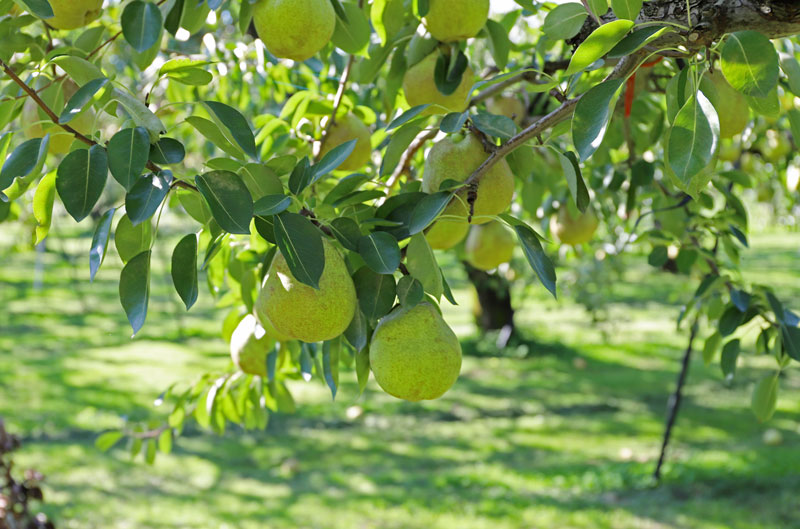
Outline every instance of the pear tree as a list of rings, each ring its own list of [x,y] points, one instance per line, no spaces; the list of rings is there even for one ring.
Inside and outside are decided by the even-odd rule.
[[[755,387],[752,412],[762,421],[774,413],[781,372],[800,360],[800,329],[796,303],[771,286],[745,281],[739,271],[740,256],[748,247],[754,196],[785,222],[797,223],[800,121],[800,8],[790,0],[611,0],[587,0],[559,3],[519,0],[109,0],[0,0],[0,224],[18,237],[20,249],[46,244],[51,225],[75,226],[87,233],[86,272],[91,281],[107,260],[120,260],[119,300],[135,336],[147,324],[154,249],[169,246],[174,294],[189,311],[201,295],[222,306],[220,348],[230,341],[230,370],[175,384],[161,398],[171,408],[161,425],[136,426],[102,435],[97,444],[106,449],[127,435],[134,452],[168,448],[189,419],[220,433],[230,424],[264,429],[271,413],[296,408],[286,381],[319,377],[336,397],[340,370],[354,370],[362,392],[371,375],[387,394],[413,401],[440,398],[458,379],[462,349],[441,313],[440,304],[457,303],[440,260],[449,253],[482,270],[511,270],[557,297],[560,288],[556,270],[584,261],[645,254],[654,276],[669,268],[695,287],[676,323],[688,340],[683,375],[694,350],[720,365],[720,377],[733,378],[741,354],[772,355],[776,370]],[[166,222],[181,229],[179,237],[158,230]],[[671,428],[680,398],[679,386],[669,422]]]

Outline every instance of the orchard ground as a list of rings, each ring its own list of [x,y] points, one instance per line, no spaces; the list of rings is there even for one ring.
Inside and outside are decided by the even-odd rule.
[[[658,454],[666,406],[685,346],[686,334],[674,330],[675,317],[693,284],[678,276],[654,273],[640,256],[631,256],[625,277],[609,292],[606,322],[597,324],[565,295],[555,303],[541,287],[527,291],[518,315],[523,332],[536,340],[526,348],[494,352],[488,340],[476,340],[470,314],[472,298],[464,281],[453,282],[460,306],[443,305],[448,320],[462,338],[466,357],[460,381],[442,400],[415,404],[398,401],[379,391],[372,380],[365,396],[358,398],[354,374],[346,369],[335,403],[321,380],[293,385],[294,397],[303,404],[295,415],[272,416],[267,432],[228,431],[222,438],[191,426],[169,455],[159,455],[154,467],[128,457],[123,445],[103,454],[92,444],[101,430],[120,426],[123,414],[137,420],[160,416],[152,401],[167,385],[228,365],[227,347],[219,338],[220,314],[204,291],[198,308],[185,315],[165,273],[171,240],[158,238],[148,325],[134,342],[116,297],[119,261],[112,253],[94,284],[86,282],[88,234],[57,231],[41,254],[7,252],[8,240],[0,239],[0,386],[0,414],[25,442],[17,458],[19,467],[35,467],[47,474],[47,510],[59,527],[326,528],[657,528],[800,528],[800,374],[790,368],[782,381],[777,413],[768,425],[760,425],[748,409],[752,384],[775,366],[773,360],[745,355],[733,384],[725,385],[717,362],[706,368],[696,352],[662,487],[654,488],[650,477]],[[800,271],[797,267],[800,234],[775,231],[750,237],[753,248],[743,253],[746,279],[773,284],[785,299],[800,300]],[[770,447],[761,441],[766,428],[780,429],[784,444]]]

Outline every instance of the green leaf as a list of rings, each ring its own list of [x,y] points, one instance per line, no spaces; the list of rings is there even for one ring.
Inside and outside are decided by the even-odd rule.
[[[127,215],[124,215],[117,224],[115,234],[115,246],[122,262],[126,263],[132,258],[142,252],[150,248],[152,241],[152,224],[149,222],[142,223],[134,227]]]
[[[722,340],[722,337],[718,331],[715,331],[712,335],[707,338],[704,345],[703,354],[703,359],[706,366],[710,365],[713,360],[720,345]]]
[[[400,250],[396,239],[390,234],[383,232],[375,232],[361,238],[359,242],[359,253],[370,268],[380,274],[392,274],[400,264],[401,256]]]
[[[429,226],[442,213],[453,198],[453,193],[444,191],[440,191],[426,196],[415,206],[411,216],[408,230],[410,235],[413,235],[421,232]]]
[[[790,90],[796,96],[800,96],[800,65],[794,55],[786,53],[779,53],[780,66],[787,77]]]
[[[297,163],[292,172],[289,179],[288,183],[289,191],[298,196],[303,191],[311,184],[313,176],[313,170],[311,167],[309,158],[306,156]]]
[[[49,142],[49,134],[42,138],[37,138],[29,140],[19,145],[5,161],[0,172],[0,191],[8,188],[13,182],[15,178],[24,177],[34,172],[34,170],[42,164],[46,155]]]
[[[621,41],[632,28],[634,23],[628,20],[617,20],[602,25],[593,31],[577,49],[573,55],[566,73],[567,75],[571,75],[580,72],[608,53],[615,45]]]
[[[489,41],[489,47],[496,67],[501,71],[505,69],[508,63],[509,54],[512,44],[509,38],[509,33],[503,25],[491,19],[488,19],[485,26],[490,38]]]
[[[359,349],[356,355],[356,367],[357,379],[359,387],[359,396],[365,390],[368,382],[370,373],[369,352],[368,348],[364,347]]]
[[[197,116],[190,116],[185,120],[214,145],[229,155],[241,160],[245,160],[245,154],[236,146],[228,140],[217,125],[213,121]]]
[[[94,280],[96,274],[103,262],[107,251],[108,242],[113,218],[117,208],[112,208],[105,212],[99,221],[93,235],[89,256],[90,260],[90,281]]]
[[[114,179],[122,185],[129,192],[133,186],[138,180],[148,160],[150,147],[149,134],[144,127],[122,129],[112,137],[108,145],[109,168]]]
[[[149,155],[151,160],[157,164],[177,164],[183,161],[185,156],[185,148],[181,142],[172,138],[165,137],[150,146],[150,151]]]
[[[163,23],[163,18],[158,6],[152,3],[139,0],[135,0],[126,5],[120,20],[122,31],[126,41],[138,52],[143,52],[155,45],[160,36]]]
[[[357,351],[361,351],[365,349],[368,341],[367,333],[369,329],[367,325],[366,319],[361,309],[359,309],[348,327],[345,332],[344,335],[347,340]]]
[[[158,447],[161,452],[165,454],[169,454],[172,450],[173,438],[173,434],[171,429],[166,429],[159,435],[158,440]]]
[[[730,304],[720,318],[718,326],[719,332],[723,337],[730,335],[742,324],[744,318],[742,312],[734,305]]]
[[[469,116],[469,112],[450,112],[441,121],[440,126],[440,130],[445,133],[457,133],[462,129],[466,121]]]
[[[157,174],[150,174],[138,180],[126,195],[125,200],[126,213],[134,226],[150,219],[155,213],[164,200],[169,191],[172,178],[172,174],[168,171],[163,171]]]
[[[668,31],[672,31],[672,28],[665,26],[659,26],[655,25],[636,30],[619,42],[606,56],[610,59],[621,58],[634,52],[640,49],[649,43],[658,38]]]
[[[264,165],[255,163],[249,163],[240,169],[239,173],[254,199],[257,200],[268,195],[284,194],[283,186],[275,171]]]
[[[549,292],[557,299],[556,286],[556,276],[555,269],[549,257],[545,254],[538,236],[531,228],[523,224],[511,225],[515,230],[522,245],[524,252],[529,263],[536,273],[542,283]]]
[[[489,136],[506,140],[515,135],[517,131],[517,127],[513,120],[505,116],[484,113],[480,113],[471,117],[473,123],[480,131]]]
[[[667,159],[669,166],[681,184],[683,190],[693,195],[699,190],[695,178],[703,172],[710,164],[718,148],[720,133],[719,117],[713,106],[703,93],[698,91],[695,96],[690,98],[677,114],[669,134]]]
[[[581,3],[566,3],[557,6],[549,12],[545,18],[542,30],[547,36],[554,40],[563,40],[570,39],[576,35],[580,30],[589,14]]]
[[[412,236],[407,248],[406,260],[408,269],[411,275],[421,283],[423,290],[439,300],[444,292],[444,287],[442,279],[442,274],[434,253],[423,233],[418,233]]]
[[[107,451],[114,446],[117,442],[123,438],[123,433],[119,431],[110,431],[102,434],[95,440],[95,447],[102,452],[106,452]]]
[[[120,103],[131,117],[136,125],[143,127],[147,130],[151,141],[156,141],[159,135],[166,132],[165,126],[157,116],[145,105],[134,96],[127,92],[120,89],[115,88],[112,93],[112,98]]]
[[[229,171],[214,171],[196,177],[195,181],[199,191],[206,200],[214,218],[222,229],[230,233],[239,234],[250,234],[250,223],[253,216],[253,200],[246,186],[237,174]]]
[[[222,103],[211,101],[204,101],[204,104],[209,110],[228,130],[236,143],[247,155],[253,159],[258,159],[258,153],[256,148],[254,136],[249,124],[244,116],[237,110],[229,106]]]
[[[426,109],[431,105],[427,104],[423,104],[412,107],[390,122],[386,129],[387,132],[406,124],[421,114]]]
[[[35,230],[35,239],[34,244],[38,244],[45,239],[49,231],[51,225],[55,195],[55,173],[51,172],[41,179],[36,189],[33,200],[33,213],[37,223]]]
[[[384,176],[393,172],[397,166],[406,150],[422,129],[418,126],[414,124],[407,124],[402,127],[393,134],[385,151],[380,168],[380,175]]]
[[[777,393],[779,381],[779,374],[775,373],[762,378],[755,387],[752,395],[751,404],[752,411],[760,422],[765,422],[771,419],[776,409],[777,399]]]
[[[197,300],[198,294],[198,277],[197,270],[198,240],[196,234],[190,234],[183,237],[176,246],[173,252],[171,262],[171,275],[174,287],[181,299],[184,303],[187,311],[191,308]]]
[[[766,97],[777,85],[779,73],[779,62],[778,55],[772,43],[767,37],[756,31],[747,30],[734,33],[730,35],[722,49],[721,60],[721,68],[725,77],[734,88],[746,95],[756,97]]]
[[[312,184],[324,176],[338,168],[351,154],[356,146],[357,140],[351,140],[337,146],[324,155],[320,161],[313,167],[313,173]]]
[[[573,142],[582,162],[587,160],[599,147],[605,135],[611,115],[611,105],[623,83],[622,78],[603,82],[594,86],[581,97],[575,108],[572,123],[572,130]]]
[[[583,213],[588,208],[590,201],[590,197],[580,169],[580,165],[577,158],[574,153],[568,151],[563,153],[554,148],[552,150],[556,153],[568,184],[569,189],[577,208]]]
[[[324,269],[325,259],[321,232],[305,217],[295,213],[284,212],[273,217],[275,237],[279,248],[293,276],[302,283],[317,289]]]
[[[339,379],[339,356],[341,348],[341,341],[338,339],[325,341],[322,348],[323,377],[332,394],[332,398],[334,401],[337,393]]]
[[[63,124],[67,123],[79,115],[86,105],[90,103],[95,94],[108,82],[108,78],[97,78],[85,84],[70,98],[59,117],[59,123]]]
[[[343,2],[342,7],[345,13],[345,17],[337,17],[335,29],[330,41],[337,47],[351,54],[359,55],[363,55],[368,45],[371,32],[370,24],[364,12],[356,3],[350,2]]]
[[[642,8],[643,0],[611,0],[611,6],[614,13],[618,18],[634,21],[636,20]]]
[[[108,174],[108,160],[105,148],[99,145],[95,145],[88,149],[82,149],[71,152],[62,161],[57,170],[56,187],[59,195],[68,213],[78,222],[90,214],[103,192]]]
[[[362,235],[358,223],[351,218],[341,217],[332,220],[330,224],[330,228],[336,238],[347,250],[358,252],[358,244]]]
[[[150,260],[151,252],[145,251],[135,256],[126,264],[121,273],[119,285],[119,294],[121,303],[124,309],[135,336],[145,323],[149,299]]]
[[[284,212],[291,206],[292,202],[291,198],[282,194],[276,195],[267,195],[258,200],[254,205],[254,214],[257,216],[264,216],[275,215]]]
[[[721,359],[721,366],[723,373],[726,377],[732,377],[735,373],[736,367],[741,345],[739,339],[734,339],[725,344],[722,350]]]
[[[362,266],[353,276],[353,281],[355,286],[360,308],[367,320],[374,323],[388,313],[394,305],[396,294],[396,287],[395,280],[392,275],[376,273],[367,266]]]
[[[205,86],[213,81],[213,75],[209,72],[200,68],[184,68],[170,73],[166,76],[170,79],[189,86]]]
[[[800,362],[800,329],[796,327],[790,326],[785,323],[780,323],[781,333],[781,337],[784,348],[787,354],[793,359]]]

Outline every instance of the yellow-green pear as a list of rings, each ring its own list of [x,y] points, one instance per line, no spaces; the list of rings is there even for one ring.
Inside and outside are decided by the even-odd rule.
[[[371,370],[381,388],[392,396],[410,401],[429,400],[439,398],[452,387],[459,376],[462,358],[461,346],[456,336],[435,307],[428,303],[422,303],[410,308],[398,308],[382,319],[374,331],[369,352]]]
[[[433,37],[442,42],[452,42],[466,39],[476,36],[486,23],[489,16],[490,0],[430,0],[428,13],[425,17],[425,25]]]
[[[720,124],[720,138],[731,138],[744,130],[749,122],[750,118],[749,106],[743,95],[731,86],[720,71],[705,74],[713,83],[715,90],[710,90],[706,94],[718,113]]]
[[[56,29],[74,29],[83,27],[98,18],[102,10],[103,0],[49,0],[54,16],[44,20],[47,24]]]
[[[757,146],[764,160],[773,163],[783,161],[792,150],[791,143],[784,134],[770,128],[763,137],[758,141]]]
[[[281,333],[277,330],[269,319],[266,313],[266,297],[262,296],[258,296],[254,308],[255,316],[265,331],[268,336],[279,342],[286,342],[292,340],[293,338],[285,334]]]
[[[335,147],[352,140],[357,140],[355,147],[350,155],[338,168],[339,170],[354,171],[363,167],[370,160],[372,151],[371,142],[371,134],[368,127],[357,117],[351,113],[337,120],[329,130],[323,141],[321,152],[322,157]]]
[[[266,332],[253,315],[248,314],[237,326],[232,335],[230,345],[230,352],[232,361],[242,372],[263,377],[267,377],[266,360],[267,356],[273,347],[275,342]]]
[[[292,274],[284,257],[279,253],[274,259],[264,283],[257,302],[261,313],[267,317],[277,331],[283,335],[306,342],[317,342],[331,339],[340,335],[347,329],[355,313],[357,301],[355,288],[343,258],[336,248],[324,238],[324,269],[317,289],[299,282]]]
[[[425,232],[425,236],[431,248],[435,249],[446,250],[452,248],[460,242],[466,237],[469,230],[469,225],[466,220],[468,213],[465,203],[457,199],[451,202],[444,210],[437,221]]]
[[[501,222],[493,221],[489,223],[472,227],[465,243],[466,260],[474,267],[483,270],[490,270],[511,260],[516,243],[516,239],[513,233]]]
[[[428,153],[424,167],[422,190],[427,193],[433,193],[439,190],[442,183],[448,180],[464,182],[488,157],[480,140],[473,134],[449,136],[435,144]],[[514,194],[514,176],[506,160],[502,159],[490,168],[480,180],[477,189],[477,197],[475,201],[473,223],[480,224],[491,221],[491,216],[504,212],[509,206]],[[459,196],[467,203],[468,193],[463,190]]]
[[[511,119],[518,125],[521,123],[525,116],[526,112],[525,106],[521,100],[513,96],[504,96],[496,98],[491,98],[486,103],[487,109],[490,113],[505,116]]]
[[[446,95],[439,91],[434,80],[434,73],[439,55],[439,51],[434,51],[418,63],[408,69],[403,80],[403,89],[407,101],[412,107],[424,104],[432,105],[421,112],[421,116],[454,112],[463,112],[468,107],[468,101],[474,82],[474,71],[468,66],[463,74],[461,82],[452,94]]]
[[[331,40],[336,24],[336,15],[330,0],[260,0],[253,8],[253,21],[257,32],[267,49],[278,58],[287,58],[297,61],[307,60],[318,52]]]
[[[551,231],[560,242],[571,245],[580,245],[589,242],[592,238],[599,225],[599,220],[593,211],[589,209],[584,213],[579,215],[575,219],[570,213],[568,207],[562,206],[556,215],[551,218],[550,227]]]

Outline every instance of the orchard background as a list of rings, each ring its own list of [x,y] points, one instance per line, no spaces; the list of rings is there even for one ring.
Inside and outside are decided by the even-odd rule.
[[[567,2],[462,0],[132,1],[0,0],[0,359],[0,464],[0,527],[63,527],[792,527],[800,524],[795,499],[799,484],[800,306],[798,207],[800,112],[800,8],[788,0],[626,0]]]

